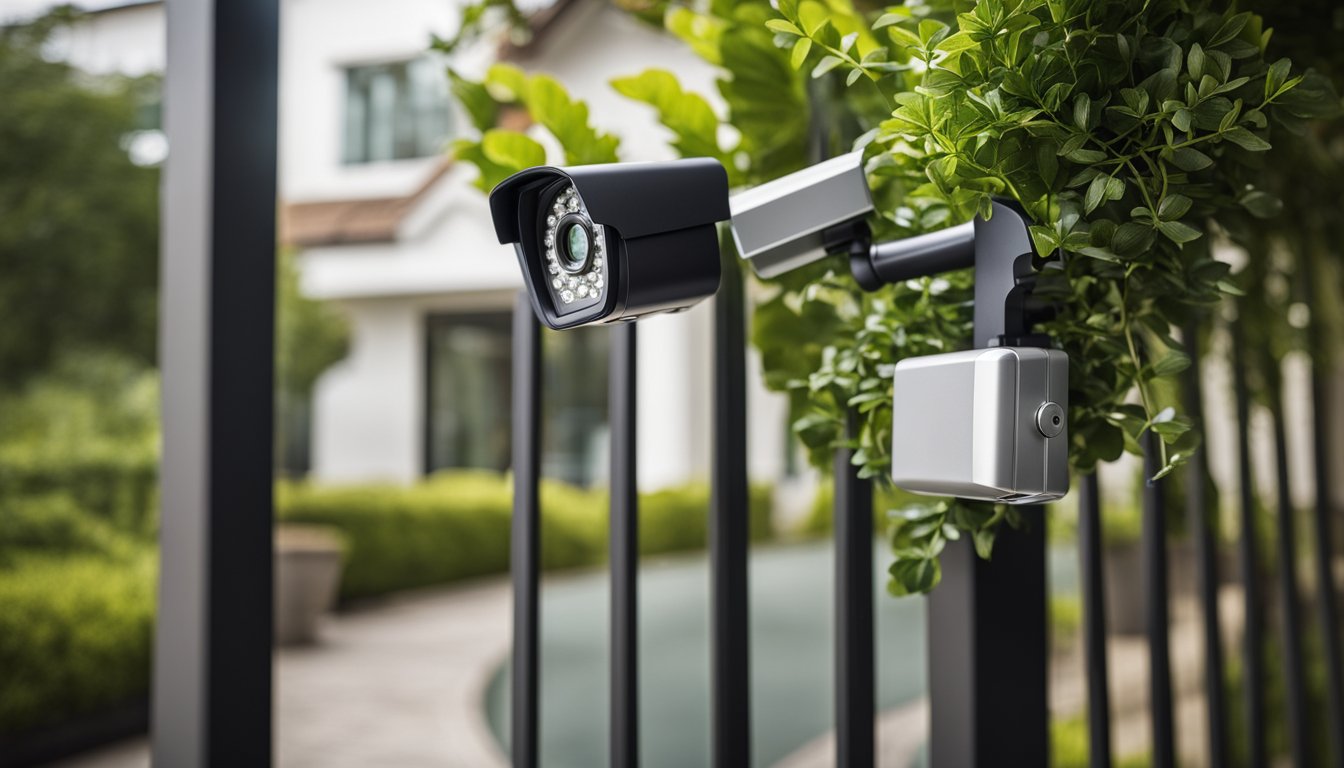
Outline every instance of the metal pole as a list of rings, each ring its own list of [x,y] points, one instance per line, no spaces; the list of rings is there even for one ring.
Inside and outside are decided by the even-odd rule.
[[[1078,529],[1088,703],[1089,749],[1089,767],[1094,768],[1109,768],[1112,762],[1110,734],[1110,716],[1107,653],[1106,612],[1099,486],[1097,476],[1094,472],[1082,478],[1079,490],[1079,517]]]
[[[1000,526],[991,560],[979,559],[968,536],[948,544],[941,557],[942,582],[928,597],[929,694],[931,713],[930,761],[933,768],[973,768],[1047,765],[1049,752],[1046,521],[1042,506],[1018,506],[1022,529]],[[976,220],[974,346],[985,347],[1009,331],[1009,302],[1019,288],[1018,268],[1033,252],[1024,215],[1012,207],[996,201],[992,218]]]
[[[1282,657],[1286,688],[1287,724],[1290,748],[1294,767],[1305,768],[1315,762],[1311,757],[1307,721],[1307,699],[1301,641],[1301,612],[1296,570],[1297,554],[1295,510],[1292,503],[1284,417],[1281,403],[1276,401],[1272,412],[1277,478],[1277,555],[1278,587],[1284,645]],[[1267,365],[1278,366],[1278,361],[1268,361]]]
[[[1265,725],[1266,720],[1264,686],[1263,630],[1262,626],[1263,600],[1260,587],[1255,502],[1249,442],[1250,407],[1242,329],[1239,320],[1230,325],[1234,390],[1236,407],[1239,491],[1239,516],[1240,538],[1238,545],[1242,585],[1245,634],[1243,648],[1243,703],[1246,719],[1249,768],[1263,768],[1268,765]]]
[[[511,534],[511,566],[513,601],[511,757],[514,768],[535,768],[538,764],[539,702],[539,497],[542,363],[540,329],[526,292],[516,298],[513,319],[513,394],[512,455],[514,494]]]
[[[1223,655],[1220,636],[1221,624],[1218,598],[1217,543],[1210,517],[1213,511],[1208,503],[1209,471],[1206,451],[1201,448],[1191,458],[1185,474],[1187,514],[1191,537],[1194,542],[1203,620],[1203,633],[1205,664],[1205,693],[1208,709],[1207,742],[1210,766],[1219,766],[1228,764],[1225,729],[1226,713]],[[1203,395],[1199,364],[1199,323],[1191,322],[1185,325],[1182,332],[1183,340],[1192,363],[1183,376],[1187,411],[1196,424],[1204,424]]]
[[[1170,667],[1166,524],[1166,508],[1161,481],[1150,480],[1161,470],[1159,437],[1149,429],[1142,438],[1145,481],[1142,494],[1142,562],[1147,631],[1150,657],[1149,667],[1150,717],[1152,731],[1154,768],[1175,768],[1174,726]]]
[[[743,285],[741,271],[730,245],[730,237],[721,246],[725,255],[722,283],[715,299],[714,433],[709,541],[712,613],[711,643],[712,681],[712,763],[719,768],[734,768],[751,765],[749,597],[748,593],[749,501],[747,457],[746,347]]]
[[[610,765],[614,768],[635,768],[639,763],[637,587],[638,550],[638,510],[636,464],[636,364],[637,342],[635,323],[624,323],[612,329],[610,365],[611,490],[609,526],[611,598]]]
[[[278,24],[278,0],[174,1],[167,4],[165,125],[173,146],[163,183],[160,335],[163,419],[161,556],[153,683],[153,762],[162,766],[270,766],[272,759],[273,384]]]
[[[852,464],[853,448],[836,450],[834,462],[834,499],[833,522],[834,533],[836,638],[835,644],[836,726],[837,768],[869,768],[875,763],[875,681],[872,559],[873,543],[873,499],[871,482],[858,478],[858,468]],[[858,440],[858,415],[851,411],[847,416],[845,441]]]

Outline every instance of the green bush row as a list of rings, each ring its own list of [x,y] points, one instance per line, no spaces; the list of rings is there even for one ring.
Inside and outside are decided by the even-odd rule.
[[[413,487],[377,486],[325,487],[286,483],[277,486],[277,513],[282,522],[325,525],[340,530],[349,548],[340,591],[343,599],[369,597],[397,590],[444,583],[508,570],[512,488],[509,478],[488,472],[455,472],[438,474]],[[545,569],[595,565],[603,560],[606,551],[607,495],[548,482],[541,487],[541,558]],[[692,550],[706,545],[709,488],[703,483],[641,495],[639,519],[640,549],[645,554]],[[770,536],[769,490],[753,488],[749,512],[753,538],[759,539]]]
[[[83,511],[101,518],[129,532],[146,537],[153,535],[155,518],[153,511],[157,506],[158,457],[144,452],[122,455],[100,452],[90,455],[68,456],[50,456],[10,448],[0,450],[0,502],[27,497],[54,494],[65,494]]]
[[[145,694],[149,684],[155,588],[155,558],[146,546],[136,556],[111,558],[101,555],[29,555],[20,557],[0,569],[0,734],[19,733],[106,708]]]

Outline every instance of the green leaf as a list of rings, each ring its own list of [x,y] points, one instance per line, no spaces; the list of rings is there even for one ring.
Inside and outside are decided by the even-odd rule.
[[[1270,219],[1276,217],[1282,212],[1283,204],[1279,198],[1266,192],[1258,190],[1252,190],[1242,195],[1238,200],[1239,204],[1254,216],[1261,219]]]
[[[1186,196],[1173,193],[1162,199],[1158,209],[1158,218],[1167,221],[1180,219],[1189,211],[1192,205],[1192,200]]]
[[[766,27],[776,32],[798,36],[803,36],[804,32],[791,22],[785,19],[770,19],[765,22]]]
[[[682,157],[713,157],[719,159],[732,177],[736,171],[729,153],[720,148],[718,134],[720,122],[706,99],[698,94],[683,90],[675,75],[665,70],[649,69],[634,77],[618,78],[611,82],[612,87],[625,97],[650,105],[657,110],[659,122],[675,134],[673,145]]]
[[[539,165],[544,165],[546,161],[545,150],[539,143],[522,133],[500,129],[491,129],[482,136],[481,146],[485,157],[495,164],[512,168],[516,171]]]
[[[1271,150],[1271,145],[1266,141],[1243,127],[1238,126],[1222,134],[1223,138],[1249,151],[1256,152]]]
[[[813,45],[813,41],[809,38],[801,38],[794,44],[790,59],[791,66],[796,69],[801,69]]]
[[[1170,240],[1178,244],[1188,243],[1199,238],[1202,233],[1193,227],[1178,221],[1160,221],[1157,226],[1158,230]]]
[[[1104,175],[1097,175],[1089,185],[1085,196],[1084,211],[1088,214],[1092,213],[1106,198],[1107,185],[1111,178]]]
[[[1190,358],[1182,351],[1172,349],[1166,355],[1152,366],[1152,372],[1154,376],[1161,377],[1173,376],[1187,369],[1191,364]]]
[[[1081,131],[1087,131],[1089,127],[1091,104],[1089,97],[1084,93],[1080,93],[1075,97],[1073,113],[1073,124]]]
[[[1101,162],[1105,160],[1107,156],[1104,152],[1098,150],[1082,149],[1076,149],[1067,153],[1065,157],[1070,160],[1077,163],[1088,164]]]
[[[1212,166],[1213,161],[1210,157],[1199,150],[1192,147],[1181,147],[1172,149],[1164,150],[1163,156],[1182,171],[1193,172],[1203,170]]]
[[[830,11],[825,5],[814,0],[804,0],[799,4],[798,13],[798,19],[807,35],[813,37],[830,21]]]
[[[466,111],[474,127],[482,133],[495,127],[498,121],[500,105],[490,94],[484,84],[468,80],[451,69],[448,72],[451,90],[454,96]]]
[[[824,57],[811,72],[811,78],[820,78],[843,63],[843,59],[832,55],[829,55]]]
[[[1198,43],[1194,43],[1191,47],[1187,59],[1187,67],[1190,78],[1194,81],[1199,81],[1204,75],[1205,61],[1205,57],[1203,49]]]

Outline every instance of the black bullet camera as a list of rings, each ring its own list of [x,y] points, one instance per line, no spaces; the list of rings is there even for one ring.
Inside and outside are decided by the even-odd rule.
[[[521,171],[498,184],[489,197],[496,233],[502,244],[514,244],[536,316],[553,330],[631,320],[644,315],[684,310],[717,291],[721,270],[716,222],[729,219],[727,174],[716,159],[699,158],[667,162],[607,164],[561,168],[540,166]]]

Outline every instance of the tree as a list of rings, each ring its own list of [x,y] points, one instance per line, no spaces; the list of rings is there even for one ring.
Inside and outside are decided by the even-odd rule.
[[[144,84],[121,77],[94,78],[64,63],[46,59],[42,49],[55,29],[75,19],[68,11],[57,11],[28,25],[0,28],[0,155],[0,303],[5,321],[0,326],[0,387],[13,387],[50,366],[59,350],[92,349],[119,353],[149,366],[155,356],[158,259],[157,169],[133,165],[122,143],[135,128]]]

